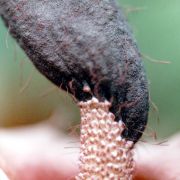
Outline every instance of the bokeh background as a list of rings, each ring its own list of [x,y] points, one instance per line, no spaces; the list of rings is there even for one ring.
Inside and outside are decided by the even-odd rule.
[[[180,77],[179,73],[180,63],[180,25],[179,21],[180,13],[180,0],[135,0],[119,0],[119,4],[122,6],[136,38],[141,52],[148,76],[149,82],[151,102],[151,108],[149,116],[148,132],[149,136],[152,131],[156,132],[158,137],[163,139],[180,130]],[[41,75],[36,70],[23,52],[16,43],[10,36],[3,24],[0,20],[0,126],[7,127],[17,126],[34,123],[48,119],[50,116],[55,114],[57,123],[63,119],[67,123],[70,128],[79,122],[79,113],[78,109],[66,92],[63,92],[57,88]]]

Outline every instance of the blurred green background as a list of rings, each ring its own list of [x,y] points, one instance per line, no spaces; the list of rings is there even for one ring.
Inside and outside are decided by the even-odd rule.
[[[123,8],[126,15],[132,27],[140,49],[143,56],[144,62],[148,76],[152,103],[151,110],[149,116],[149,122],[148,127],[153,129],[157,133],[158,137],[164,138],[180,130],[180,111],[179,107],[180,99],[180,77],[179,73],[180,63],[179,56],[180,58],[180,25],[179,21],[180,15],[180,0],[135,0],[119,0],[119,2]],[[61,91],[55,87],[50,82],[37,72],[28,59],[8,33],[1,20],[0,23],[0,125],[3,126],[22,125],[28,123],[32,123],[46,119],[52,115],[54,110],[61,120],[62,118],[69,122],[69,126],[78,122],[79,120],[79,116],[78,109],[66,93]],[[155,62],[157,60],[166,61],[170,61],[170,64]]]

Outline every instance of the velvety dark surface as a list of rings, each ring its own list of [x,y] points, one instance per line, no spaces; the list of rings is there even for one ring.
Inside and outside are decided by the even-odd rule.
[[[86,100],[94,96],[101,100],[107,99],[112,102],[111,110],[115,115],[117,121],[122,118],[127,128],[124,132],[124,137],[136,142],[141,136],[147,122],[148,106],[148,90],[146,78],[138,49],[127,24],[121,12],[118,8],[113,0],[36,0],[0,0],[0,13],[11,33],[17,40],[26,53],[40,72],[58,86],[70,92],[79,100]],[[84,90],[86,86],[90,86],[91,92],[87,92]]]

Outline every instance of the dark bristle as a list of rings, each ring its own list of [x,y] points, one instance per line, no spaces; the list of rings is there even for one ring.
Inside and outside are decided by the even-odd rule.
[[[147,122],[148,111],[149,107],[148,100],[148,87],[146,77],[137,46],[131,32],[121,11],[117,6],[114,0],[30,0],[0,0],[0,14],[8,27],[10,32],[27,54],[39,71],[55,84],[65,90],[70,92],[80,101],[84,101],[94,96],[101,100],[112,100],[112,104],[111,111],[115,114],[117,122],[121,117],[127,128],[123,134],[125,138],[133,140],[135,143],[140,138]],[[91,92],[84,91],[84,87],[85,83],[90,88]],[[124,102],[128,106],[123,106]],[[127,104],[133,104],[130,106]]]

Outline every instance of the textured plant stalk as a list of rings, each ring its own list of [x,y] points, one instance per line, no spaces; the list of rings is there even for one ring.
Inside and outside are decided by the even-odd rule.
[[[80,139],[81,145],[80,150],[79,169],[80,171],[76,178],[77,180],[94,179],[98,180],[105,179],[110,180],[108,179],[119,180],[119,179],[126,180],[131,180],[133,175],[134,166],[133,155],[133,148],[134,142],[123,139],[121,135],[125,127],[124,123],[122,121],[116,122],[114,121],[115,117],[109,110],[111,104],[107,101],[103,102],[99,102],[96,98],[92,98],[92,99],[86,102],[81,102],[79,103],[81,114],[81,135]]]

